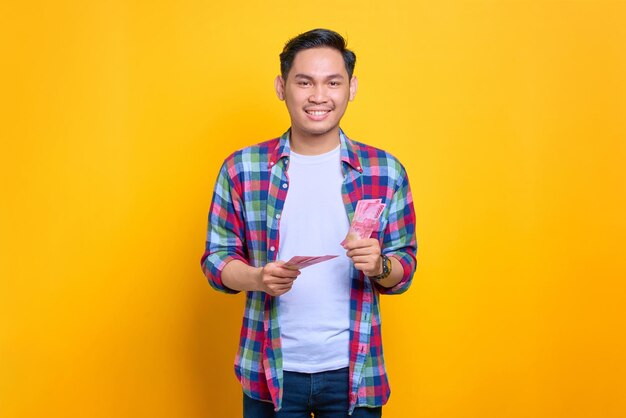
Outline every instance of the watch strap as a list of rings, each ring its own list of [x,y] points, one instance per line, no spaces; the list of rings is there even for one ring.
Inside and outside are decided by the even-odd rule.
[[[379,281],[384,279],[388,277],[391,273],[391,261],[386,255],[382,254],[381,253],[382,265],[382,273],[376,276],[370,277],[372,280]]]

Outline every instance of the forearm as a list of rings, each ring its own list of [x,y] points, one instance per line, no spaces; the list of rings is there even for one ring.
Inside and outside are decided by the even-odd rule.
[[[381,280],[375,282],[386,288],[391,288],[399,283],[402,279],[404,274],[404,270],[402,265],[398,259],[390,255],[389,259],[391,263],[391,272],[389,276]],[[382,273],[382,262],[381,267],[380,273]]]
[[[233,290],[240,291],[256,291],[261,290],[260,281],[262,268],[258,267],[253,267],[239,260],[232,260],[226,264],[222,271],[221,278],[224,285]]]

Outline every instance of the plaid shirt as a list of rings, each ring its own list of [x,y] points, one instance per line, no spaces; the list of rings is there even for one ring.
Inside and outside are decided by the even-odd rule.
[[[367,278],[353,266],[351,270],[350,312],[349,381],[350,415],[356,406],[380,407],[387,402],[390,391],[383,358],[378,294],[398,294],[408,290],[416,265],[415,219],[410,188],[404,167],[389,153],[349,139],[340,131],[340,153],[345,180],[342,186],[342,195],[347,215],[351,221],[359,199],[381,199],[386,204],[378,229],[372,234],[379,239],[383,254],[397,258],[404,270],[403,279],[392,288],[385,288]],[[226,293],[238,293],[222,284],[221,271],[229,261],[237,259],[257,268],[276,260],[279,243],[279,219],[289,187],[288,166],[290,152],[288,131],[281,137],[236,151],[226,159],[221,168],[215,187],[209,215],[206,249],[201,261],[203,271],[212,287]],[[276,410],[281,408],[283,384],[282,353],[276,299],[263,292],[248,291],[238,351],[235,361],[235,372],[246,394],[255,399],[273,402]]]

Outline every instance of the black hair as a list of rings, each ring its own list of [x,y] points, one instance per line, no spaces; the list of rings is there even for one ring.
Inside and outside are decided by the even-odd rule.
[[[303,50],[324,47],[332,48],[338,51],[342,54],[349,78],[351,80],[356,62],[356,56],[354,52],[346,48],[347,43],[341,35],[331,30],[325,29],[313,29],[297,36],[291,39],[286,43],[280,56],[281,74],[284,80],[286,79],[297,53]]]

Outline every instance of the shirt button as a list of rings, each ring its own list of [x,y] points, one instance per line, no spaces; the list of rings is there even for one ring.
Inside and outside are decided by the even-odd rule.
[[[280,214],[276,214],[276,219],[280,219],[281,215]]]
[[[270,165],[272,165],[273,167],[274,163],[273,160],[272,162],[271,160]]]
[[[288,186],[288,184],[287,183],[283,183],[282,186],[282,188],[286,189]]]
[[[359,166],[358,165],[357,170],[361,170],[361,166]]]
[[[270,251],[273,251],[271,252],[275,251],[275,247],[273,246],[271,246],[270,249]]]

